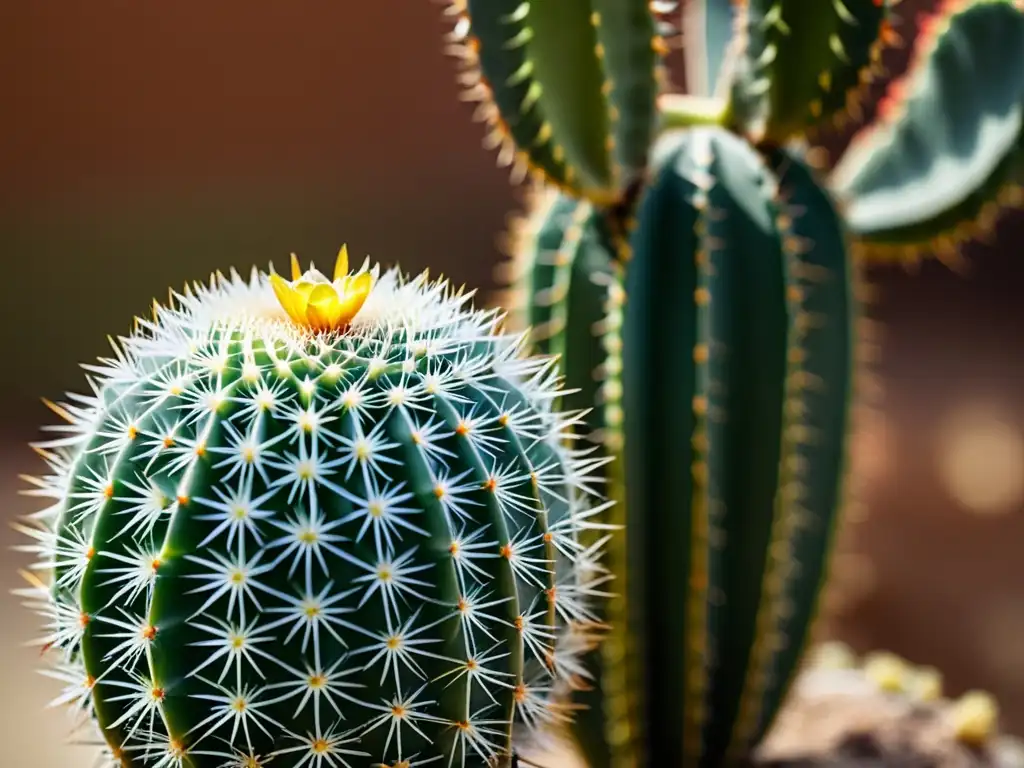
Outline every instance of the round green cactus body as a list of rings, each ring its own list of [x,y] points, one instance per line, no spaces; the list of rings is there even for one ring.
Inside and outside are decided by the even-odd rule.
[[[782,150],[764,157],[743,139],[721,128],[700,127],[667,133],[652,149],[652,172],[631,220],[616,229],[631,232],[625,247],[606,233],[595,249],[611,255],[603,286],[605,314],[599,323],[565,294],[553,310],[543,290],[520,294],[527,318],[561,312],[558,335],[578,340],[564,346],[567,357],[588,355],[588,367],[566,367],[566,387],[591,393],[607,454],[617,456],[609,476],[612,497],[621,500],[601,520],[624,528],[611,539],[603,562],[615,576],[615,597],[601,608],[610,632],[590,659],[601,681],[575,700],[590,707],[573,722],[577,740],[590,766],[687,765],[715,766],[748,752],[770,726],[809,637],[842,504],[857,317],[846,237],[829,195],[801,159]],[[583,205],[563,196],[536,208],[532,236],[520,250],[520,269],[538,285],[550,279],[550,268],[537,254],[586,253],[574,240],[572,226],[552,227]],[[591,215],[607,220],[615,214],[604,210]]]
[[[554,410],[561,384],[551,360],[522,356],[522,338],[499,333],[500,314],[475,310],[446,284],[366,268],[331,283],[313,270],[290,283],[255,271],[248,282],[236,274],[186,292],[119,343],[117,357],[91,367],[93,394],[55,407],[72,422],[66,434],[41,446],[53,471],[38,484],[53,505],[34,516],[33,534],[52,579],[35,590],[69,701],[99,727],[111,766],[162,768],[497,765],[511,761],[513,731],[543,728],[564,715],[558,705],[564,691],[580,684],[577,658],[595,642],[593,601],[599,594],[598,544],[581,543],[596,493],[589,477],[601,464],[568,446],[564,435],[574,419]],[[350,279],[364,288],[347,308],[332,290]]]

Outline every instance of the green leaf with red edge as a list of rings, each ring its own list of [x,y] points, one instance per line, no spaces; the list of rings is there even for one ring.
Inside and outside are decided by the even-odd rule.
[[[990,228],[1000,207],[1019,195],[1024,179],[1024,3],[1019,0],[946,1],[939,13],[925,20],[908,75],[893,83],[881,107],[879,121],[856,137],[834,170],[830,181],[834,192],[845,202],[847,224],[860,241],[860,251],[870,260],[919,258],[923,253],[954,254],[959,244]]]

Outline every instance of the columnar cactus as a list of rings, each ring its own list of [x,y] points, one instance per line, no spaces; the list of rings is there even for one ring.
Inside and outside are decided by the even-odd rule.
[[[1020,0],[947,0],[923,24],[911,70],[890,84],[874,123],[858,133],[849,150],[831,170],[807,149],[830,127],[853,120],[881,69],[882,50],[898,39],[891,0],[690,0],[682,4],[644,0],[451,0],[455,23],[450,42],[463,67],[461,79],[519,178],[532,177],[531,214],[515,231],[508,303],[537,350],[562,357],[574,408],[593,408],[581,429],[612,458],[608,474],[614,504],[603,520],[625,529],[611,539],[604,562],[615,577],[615,595],[601,615],[611,628],[606,641],[587,657],[596,684],[575,695],[574,735],[591,766],[694,765],[710,768],[746,755],[770,726],[809,639],[845,494],[844,470],[857,367],[860,266],[934,254],[951,260],[964,240],[988,229],[1005,206],[1020,203],[1024,112],[1024,2]],[[690,92],[671,94],[663,70],[663,54],[681,24]]]
[[[256,271],[248,281],[233,273],[185,290],[115,345],[116,356],[89,367],[92,394],[51,406],[70,423],[38,447],[52,470],[33,491],[51,502],[25,526],[45,574],[28,593],[48,623],[43,645],[59,657],[55,674],[66,686],[61,698],[99,727],[108,765],[132,768],[217,768],[460,765],[508,765],[514,727],[533,729],[562,717],[560,690],[580,685],[582,672],[576,658],[595,642],[593,601],[601,595],[600,537],[591,517],[600,511],[598,460],[572,445],[569,430],[576,416],[555,410],[560,378],[550,358],[523,357],[522,336],[503,334],[500,313],[473,309],[470,295],[422,275],[412,279],[368,265],[350,275],[344,249],[333,280],[293,263],[293,280]]]
[[[609,634],[590,662],[603,668],[600,690],[578,693],[577,738],[593,765],[661,758],[678,765],[699,757],[713,761],[746,749],[766,730],[800,658],[824,577],[840,506],[856,338],[855,275],[846,257],[845,237],[835,207],[801,160],[781,150],[764,158],[734,134],[706,127],[668,135],[655,146],[656,173],[642,198],[627,253],[618,254],[612,240],[595,236],[602,216],[588,203],[559,196],[542,205],[531,308],[540,350],[564,354],[565,372],[603,407],[590,423],[625,473],[624,508],[609,510],[609,521],[626,529],[612,537],[605,563],[616,572],[616,595],[608,605]],[[614,282],[617,259],[628,260],[623,283]],[[676,609],[666,610],[665,595],[678,595]]]

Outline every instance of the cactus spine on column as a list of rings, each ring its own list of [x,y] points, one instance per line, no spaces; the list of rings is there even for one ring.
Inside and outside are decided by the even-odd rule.
[[[575,695],[574,737],[592,768],[656,765],[715,766],[746,755],[772,723],[810,635],[844,498],[844,466],[854,395],[860,267],[897,258],[950,257],[964,240],[992,227],[998,213],[1022,200],[1020,151],[1024,128],[1024,2],[1020,0],[946,0],[923,24],[910,70],[891,85],[876,122],[861,129],[849,152],[830,170],[798,147],[855,118],[899,25],[892,0],[692,0],[684,4],[627,0],[616,5],[622,24],[604,25],[610,3],[594,0],[452,1],[454,49],[464,64],[462,79],[507,163],[536,184],[529,217],[516,228],[508,298],[538,351],[563,356],[573,406],[594,408],[576,428],[615,459],[607,470],[614,504],[602,520],[625,528],[611,537],[603,562],[614,575],[613,596],[600,616],[609,628],[601,647],[586,657],[596,682]],[[662,55],[681,24],[691,80],[689,94],[672,93],[662,72]],[[626,141],[614,126],[651,126],[646,145],[638,128]],[[633,84],[635,98],[624,99],[618,84]]]
[[[590,519],[601,507],[597,470],[604,461],[566,440],[577,416],[556,410],[561,378],[550,359],[523,356],[522,337],[500,333],[501,313],[473,309],[470,295],[441,282],[365,266],[350,275],[344,250],[334,279],[294,266],[293,280],[254,271],[249,281],[234,274],[185,290],[115,346],[116,356],[89,367],[92,393],[52,407],[70,423],[40,447],[53,472],[36,482],[36,494],[51,501],[25,528],[50,578],[27,592],[48,623],[44,645],[59,657],[56,675],[66,685],[62,698],[98,727],[110,767],[149,768],[508,765],[514,729],[536,729],[562,717],[563,689],[579,685],[579,657],[594,643],[594,600],[601,595],[600,540]]]

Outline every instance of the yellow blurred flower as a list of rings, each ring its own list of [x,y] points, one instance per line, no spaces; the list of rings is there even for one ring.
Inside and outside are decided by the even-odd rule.
[[[370,273],[364,272],[353,275],[348,275],[348,256],[347,247],[343,245],[338,256],[332,281],[314,268],[302,273],[296,255],[291,256],[292,281],[288,281],[275,273],[270,274],[270,280],[279,302],[293,321],[317,331],[336,331],[345,329],[362,307],[372,287],[373,279]]]

